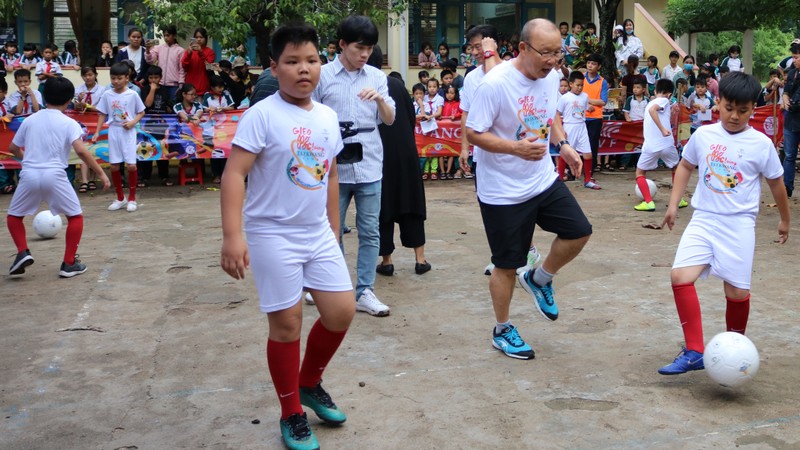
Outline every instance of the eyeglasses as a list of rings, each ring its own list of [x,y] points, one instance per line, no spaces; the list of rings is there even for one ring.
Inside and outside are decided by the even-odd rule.
[[[542,52],[537,49],[532,45],[526,41],[522,41],[531,49],[537,52],[541,56],[547,60],[555,60],[557,61],[561,59],[564,53],[560,50],[553,52]]]

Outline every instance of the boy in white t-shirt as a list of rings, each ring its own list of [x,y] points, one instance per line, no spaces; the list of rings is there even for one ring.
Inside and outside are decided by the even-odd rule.
[[[580,153],[583,160],[584,187],[595,190],[602,189],[591,177],[592,166],[591,162],[592,156],[585,120],[585,111],[594,109],[594,106],[588,105],[588,96],[582,92],[584,79],[583,73],[579,71],[571,72],[569,77],[570,91],[562,95],[557,104],[557,109],[560,114],[565,131],[574,149]],[[566,162],[560,157],[558,163],[558,173],[561,179],[565,179]]]
[[[712,117],[711,115],[712,111],[716,111],[716,109],[713,97],[708,90],[706,77],[698,77],[695,83],[693,92],[684,99],[684,104],[690,111],[690,118],[692,122],[691,129],[692,134],[702,125],[711,121]]]
[[[339,227],[339,188],[336,157],[343,147],[336,113],[329,107],[311,100],[311,96],[319,81],[321,64],[316,46],[317,32],[306,24],[279,27],[271,38],[272,57],[271,72],[279,81],[280,91],[253,106],[244,114],[232,143],[232,151],[223,175],[221,204],[223,235],[221,266],[233,278],[242,280],[251,262],[261,308],[268,316],[267,362],[281,407],[280,429],[288,448],[320,448],[301,405],[309,406],[325,422],[341,425],[347,418],[321,386],[322,373],[342,341],[355,313],[355,298],[344,256],[338,245]],[[304,360],[300,366],[300,342],[303,308],[300,298],[304,289],[312,294],[320,316],[309,333]],[[245,177],[248,177],[244,222],[247,240],[242,235],[243,202],[245,197]]]
[[[697,168],[699,176],[692,202],[695,211],[681,238],[671,273],[671,281],[677,310],[685,338],[685,347],[673,363],[658,369],[661,375],[672,375],[703,369],[704,344],[700,304],[694,284],[698,278],[712,274],[723,280],[726,303],[726,331],[744,334],[749,317],[752,268],[755,246],[755,227],[761,199],[761,182],[765,178],[780,214],[777,242],[784,244],[788,238],[790,227],[790,213],[788,199],[783,180],[783,169],[775,148],[769,137],[747,125],[762,87],[757,79],[741,72],[732,72],[720,80],[720,122],[699,128],[684,148],[682,160],[678,167],[670,202],[662,224],[672,229],[677,217],[677,202],[681,198],[693,171]]]
[[[659,159],[663,160],[667,167],[673,170],[672,176],[674,180],[676,166],[679,161],[679,157],[671,130],[671,107],[670,100],[674,87],[673,81],[666,79],[661,79],[656,82],[655,97],[647,104],[643,127],[644,141],[636,170],[636,182],[644,198],[642,202],[634,207],[635,210],[651,212],[655,211],[655,207],[646,178],[646,172],[657,168]],[[682,199],[678,202],[681,208],[688,206],[688,202]]]
[[[85,272],[87,267],[75,256],[83,231],[83,217],[79,200],[65,173],[70,147],[74,149],[83,162],[100,174],[106,190],[109,186],[109,180],[83,143],[83,130],[77,122],[63,114],[74,95],[74,86],[67,78],[52,79],[44,88],[44,96],[48,106],[24,120],[9,146],[9,151],[17,158],[22,160],[22,169],[19,184],[9,206],[7,218],[7,226],[18,251],[8,275],[19,275],[25,273],[25,268],[33,264],[34,260],[28,247],[23,217],[36,213],[42,201],[46,201],[50,210],[55,214],[67,215],[66,247],[59,273],[60,277],[69,278]],[[40,130],[49,130],[46,134]]]
[[[648,102],[648,98],[644,95],[647,87],[645,82],[637,78],[633,83],[632,95],[627,98],[623,109],[623,113],[626,121],[644,121],[646,109]]]
[[[97,142],[103,125],[108,122],[108,148],[111,173],[117,199],[108,207],[108,211],[114,211],[126,206],[129,213],[138,210],[136,199],[137,173],[136,140],[137,131],[136,126],[145,113],[145,107],[139,95],[127,87],[130,68],[124,61],[113,64],[110,70],[112,88],[105,91],[96,107],[99,114],[96,131],[92,138],[93,144]],[[129,197],[124,196],[120,166],[122,162],[127,163],[129,190]]]

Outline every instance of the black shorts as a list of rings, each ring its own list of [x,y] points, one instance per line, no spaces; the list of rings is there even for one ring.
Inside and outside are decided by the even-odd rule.
[[[498,268],[514,269],[525,265],[532,238],[534,233],[535,225],[546,231],[554,233],[561,239],[578,239],[592,234],[592,227],[573,195],[562,181],[556,180],[547,190],[523,203],[512,205],[490,205],[479,201],[484,226],[492,255],[491,261]]]

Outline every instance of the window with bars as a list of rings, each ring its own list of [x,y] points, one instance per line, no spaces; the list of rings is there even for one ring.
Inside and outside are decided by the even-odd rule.
[[[59,51],[63,51],[64,42],[68,40],[77,40],[69,16],[69,12],[66,0],[53,0],[53,40],[59,48]],[[110,0],[110,16],[109,37],[112,42],[116,43],[118,32],[118,0]],[[83,26],[91,26],[91,24],[87,24]]]

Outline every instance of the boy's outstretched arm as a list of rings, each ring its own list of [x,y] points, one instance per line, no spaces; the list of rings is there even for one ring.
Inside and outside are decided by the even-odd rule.
[[[676,170],[673,182],[673,186],[670,197],[667,210],[663,219],[662,226],[667,225],[670,230],[674,227],[679,205],[689,181],[691,174],[694,169],[693,165],[682,159]]]
[[[780,215],[780,221],[778,227],[778,238],[776,242],[783,244],[788,240],[790,225],[790,211],[787,193],[783,181],[783,177],[772,179],[767,179],[766,181],[770,189],[779,211]]]
[[[103,184],[103,190],[108,190],[111,184],[106,174],[89,151],[82,139],[77,139],[71,144],[76,153],[80,158],[94,173],[99,174],[101,180]]]
[[[245,270],[249,268],[249,256],[247,246],[242,233],[242,214],[245,191],[245,178],[250,171],[256,159],[256,154],[247,151],[236,145],[233,145],[221,182],[221,206],[223,237],[220,263],[224,271],[237,280],[245,278]]]
[[[99,136],[103,126],[105,123],[106,119],[106,115],[102,113],[98,113],[98,120],[96,130],[91,139],[93,143],[97,143]]]
[[[341,222],[339,204],[339,192],[338,169],[335,157],[334,157],[331,164],[331,167],[327,175],[328,179],[327,194],[327,216],[334,235],[338,242],[340,239],[340,227]]]

